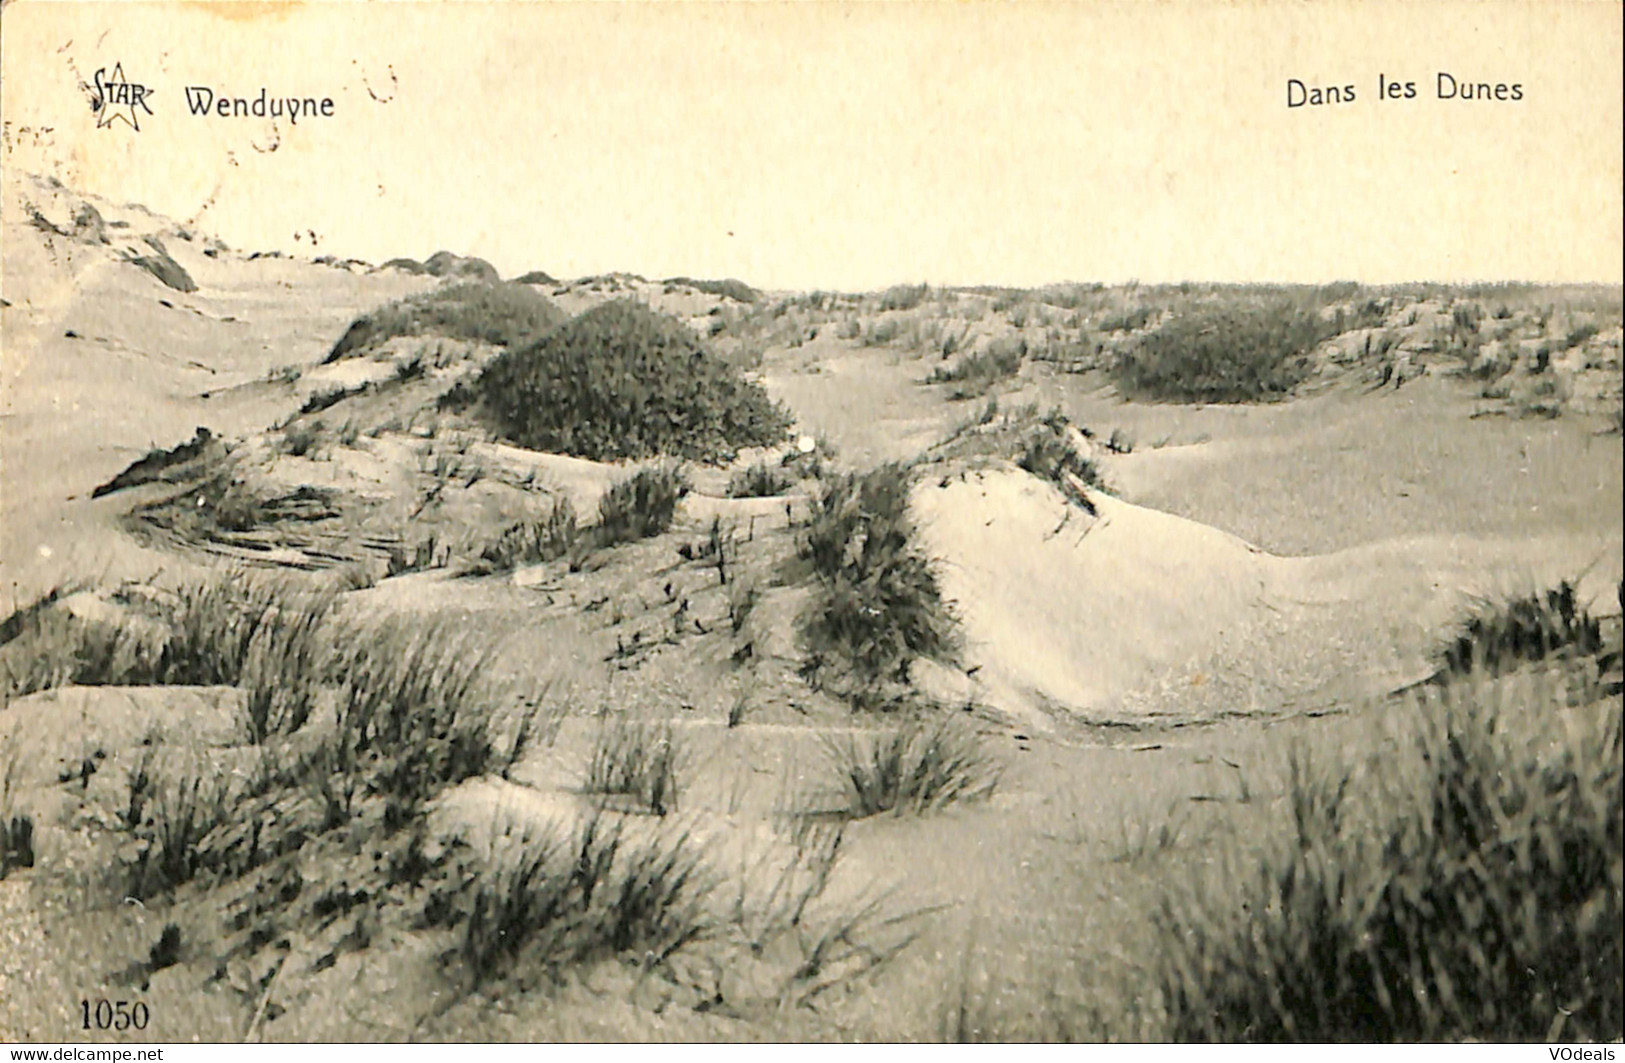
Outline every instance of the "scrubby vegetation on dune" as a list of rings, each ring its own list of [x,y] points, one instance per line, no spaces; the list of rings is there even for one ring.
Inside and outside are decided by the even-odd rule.
[[[985,394],[994,386],[1017,375],[1027,351],[1025,339],[996,341],[980,351],[964,355],[950,367],[935,369],[928,379],[928,383],[952,383],[956,385],[950,394],[956,400],[970,399]]]
[[[630,477],[613,483],[600,499],[598,524],[594,532],[596,545],[607,546],[634,541],[663,533],[671,526],[678,504],[689,489],[689,480],[679,465],[664,465],[640,469]]]
[[[1334,334],[1332,325],[1313,308],[1289,297],[1254,303],[1196,304],[1176,313],[1120,351],[1112,371],[1113,380],[1125,397],[1154,401],[1191,402],[1250,402],[1283,397],[1313,372],[1310,354],[1316,345]]]
[[[672,727],[667,724],[616,716],[601,722],[586,773],[585,788],[587,793],[628,799],[638,809],[663,817],[675,807],[680,791],[678,772],[681,755],[681,745]]]
[[[552,302],[524,283],[472,281],[453,284],[391,303],[358,317],[331,349],[325,361],[330,363],[376,346],[398,336],[434,335],[513,348],[535,341],[566,318]]]
[[[34,839],[35,825],[31,815],[14,806],[17,752],[7,743],[0,747],[0,880],[15,868],[28,868],[35,865]]]
[[[638,459],[661,455],[704,461],[728,460],[739,448],[777,443],[791,424],[788,414],[768,397],[763,389],[716,356],[683,323],[630,300],[614,300],[581,314],[529,347],[508,351],[487,366],[469,394],[500,435],[524,447],[600,460]]]
[[[814,683],[827,686],[864,705],[883,704],[889,691],[907,683],[911,664],[918,657],[947,658],[955,651],[955,625],[929,560],[918,552],[908,511],[911,474],[901,465],[886,465],[866,474],[837,476],[826,483],[822,497],[815,499],[801,540],[800,555],[810,563],[817,580],[816,592],[801,625],[808,653],[802,672]]]
[[[729,498],[763,498],[783,495],[795,485],[795,479],[780,466],[772,465],[765,461],[759,461],[734,474],[729,481],[727,490]]]

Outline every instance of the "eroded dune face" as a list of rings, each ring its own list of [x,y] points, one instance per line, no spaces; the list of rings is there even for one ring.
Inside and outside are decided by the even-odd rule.
[[[1275,557],[1215,528],[1097,493],[1097,516],[1088,516],[1046,483],[1008,467],[921,485],[913,496],[921,532],[964,627],[967,667],[975,670],[987,701],[1039,727],[1061,720],[1104,722],[1211,718],[1287,705],[1306,707],[1383,694],[1427,676],[1434,639],[1470,596],[1548,584],[1590,566],[1581,596],[1604,603],[1618,580],[1620,544],[1602,548],[1593,537],[1559,536],[1533,541],[1444,537],[1391,539],[1319,557]]]

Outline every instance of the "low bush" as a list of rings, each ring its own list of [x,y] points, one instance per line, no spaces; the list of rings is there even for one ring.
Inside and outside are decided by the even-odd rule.
[[[1583,344],[1600,333],[1600,328],[1595,322],[1586,322],[1575,327],[1566,334],[1561,345],[1563,349],[1567,350]]]
[[[1124,397],[1154,401],[1231,403],[1252,402],[1283,397],[1313,373],[1310,355],[1315,346],[1331,335],[1331,326],[1312,308],[1284,299],[1254,304],[1196,306],[1176,315],[1119,352],[1112,370],[1113,381]]]
[[[761,388],[711,352],[694,332],[675,319],[630,300],[614,300],[581,314],[529,347],[505,352],[484,369],[472,391],[499,434],[523,447],[601,460],[636,459],[665,455],[701,461],[726,461],[741,447],[773,444],[782,439],[792,420]]]
[[[333,347],[324,362],[330,363],[364,351],[399,336],[433,335],[512,348],[536,341],[566,318],[553,303],[526,284],[473,281],[453,284],[393,302],[357,318]]]
[[[927,284],[916,285],[895,285],[882,292],[879,298],[879,310],[884,311],[905,311],[915,309],[925,300],[930,290]]]
[[[853,737],[826,740],[826,749],[832,765],[840,777],[845,814],[858,818],[888,813],[924,814],[954,803],[986,799],[996,790],[1001,772],[996,762],[986,753],[976,733],[948,716],[929,722],[913,719],[884,734],[861,739]]]
[[[1073,435],[1072,426],[1058,408],[1024,431],[1015,460],[1019,467],[1060,487],[1064,493],[1093,513],[1093,504],[1077,490],[1077,484],[1090,488],[1103,489],[1104,483],[1099,467],[1086,449],[1080,447]],[[1069,478],[1076,478],[1076,485]]]
[[[913,528],[908,514],[909,472],[900,465],[885,465],[865,475],[845,475],[829,481],[822,497],[814,500],[800,545],[801,556],[809,562],[819,583],[801,626],[809,654],[802,673],[820,686],[833,683],[860,704],[877,702],[888,684],[907,683],[911,662],[918,657],[946,658],[954,651],[953,618],[944,602],[932,566],[912,543]]]

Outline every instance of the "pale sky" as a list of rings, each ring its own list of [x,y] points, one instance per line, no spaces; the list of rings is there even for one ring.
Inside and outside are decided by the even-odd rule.
[[[236,247],[383,259],[448,250],[485,257],[507,276],[538,268],[562,277],[609,271],[740,278],[762,287],[860,289],[907,281],[1028,285],[1067,280],[1367,281],[1504,279],[1622,281],[1622,8],[1617,2],[1429,3],[810,4],[82,3],[17,0],[3,8],[5,168],[58,174],[68,185],[192,221]],[[191,116],[185,107],[188,84],[236,96],[332,96],[335,115],[298,121]],[[154,93],[138,134],[122,122],[100,129],[77,82],[115,64]],[[1438,71],[1468,82],[1521,84],[1521,102],[1437,100]],[[1355,85],[1355,103],[1288,109],[1288,78],[1313,86]],[[1377,75],[1416,83],[1416,100],[1377,100]]]

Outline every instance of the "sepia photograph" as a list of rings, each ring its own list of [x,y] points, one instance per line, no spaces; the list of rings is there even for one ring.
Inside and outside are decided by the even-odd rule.
[[[1625,1031],[1625,757],[1622,684],[1625,530],[1622,6],[1613,0],[904,2],[7,1],[0,36],[0,1036],[14,1059],[161,1060],[195,1045],[585,1044],[1252,1043],[1528,1045],[1520,1058],[1610,1060]]]

